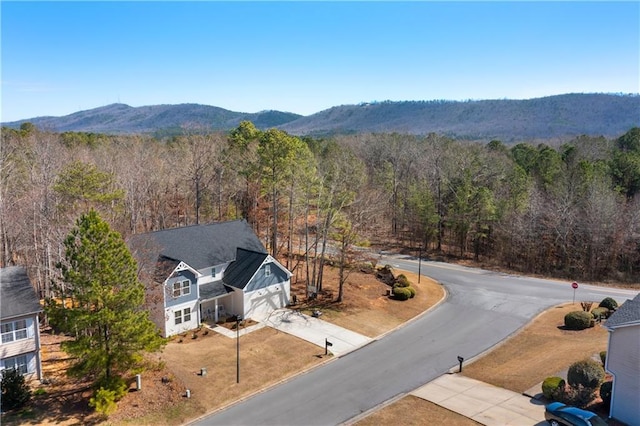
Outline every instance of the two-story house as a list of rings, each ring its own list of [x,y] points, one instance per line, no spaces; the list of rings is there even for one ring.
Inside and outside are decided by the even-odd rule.
[[[608,346],[605,369],[613,375],[613,384],[610,409],[610,416],[631,426],[640,426],[640,293],[632,299],[625,301],[609,318],[605,324],[609,334]]]
[[[42,309],[35,291],[24,268],[17,266],[12,267],[0,268],[0,327],[1,331],[0,354],[0,370],[13,368],[21,372],[28,379],[42,379],[40,348],[40,340],[38,316]]]
[[[249,319],[257,313],[266,313],[289,305],[291,273],[271,256],[267,254],[265,248],[245,220],[232,221],[170,229],[135,235],[128,239],[128,244],[139,265],[140,277],[146,288],[146,305],[154,322],[159,328],[163,336],[167,337],[197,328],[204,321],[216,321],[235,315]]]

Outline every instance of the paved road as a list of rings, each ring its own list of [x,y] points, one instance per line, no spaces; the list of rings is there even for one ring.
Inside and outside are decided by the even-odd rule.
[[[444,284],[449,294],[447,300],[432,311],[395,332],[358,350],[272,389],[197,422],[201,425],[333,425],[345,422],[396,396],[409,392],[441,375],[457,364],[457,355],[468,360],[488,349],[514,332],[547,307],[572,300],[573,294],[570,283],[521,277],[433,262],[421,262],[422,275],[430,276]],[[581,300],[600,300],[606,296],[610,296],[621,302],[634,296],[637,292],[581,285],[576,294],[576,303]],[[410,271],[417,271],[418,263],[414,260],[399,257],[380,260]]]

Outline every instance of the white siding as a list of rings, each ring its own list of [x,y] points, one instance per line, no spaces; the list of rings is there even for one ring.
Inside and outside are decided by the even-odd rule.
[[[640,326],[618,327],[611,332],[607,357],[607,369],[614,375],[614,381],[610,416],[631,426],[640,426]]]
[[[199,306],[198,301],[190,301],[190,302],[183,304],[166,308],[165,311],[166,331],[166,337],[186,332],[195,329],[199,326]],[[190,308],[190,319],[187,321],[184,320],[184,311],[186,308]],[[181,323],[176,325],[176,311],[180,312]]]
[[[244,318],[251,318],[256,314],[262,314],[271,312],[284,307],[288,305],[290,294],[290,279],[285,282],[273,285],[250,292],[246,293],[244,297]]]

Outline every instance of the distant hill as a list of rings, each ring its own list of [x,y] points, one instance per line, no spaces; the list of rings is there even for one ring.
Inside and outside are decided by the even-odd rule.
[[[58,132],[73,131],[114,134],[152,133],[157,134],[172,134],[179,133],[185,129],[191,129],[195,131],[208,130],[227,130],[237,127],[241,121],[246,120],[252,121],[259,128],[267,128],[274,127],[301,117],[301,115],[277,111],[264,111],[256,113],[247,113],[235,112],[212,106],[193,104],[163,105],[132,107],[125,104],[112,104],[102,107],[78,112],[60,117],[38,117],[2,124],[9,127],[18,128],[23,122],[30,122],[39,128]]]
[[[591,135],[618,136],[635,126],[640,126],[640,95],[588,94],[567,94],[527,100],[485,100],[460,102],[454,101],[426,101],[363,103],[358,105],[339,106],[281,125],[281,128],[292,134],[315,134],[377,132],[392,132],[418,134],[438,133],[460,139],[477,140],[487,140],[497,139],[507,142],[519,140],[548,139],[586,134]]]
[[[40,128],[56,131],[79,131],[99,133],[148,133],[163,135],[179,133],[184,127],[199,130],[229,130],[236,127],[243,120],[250,120],[260,129],[277,127],[295,135],[323,135],[366,132],[393,132],[415,134],[437,133],[460,139],[487,141],[497,139],[507,142],[573,137],[579,135],[601,135],[611,137],[619,136],[634,126],[640,126],[640,96],[612,94],[567,94],[526,100],[428,101],[380,102],[338,106],[308,116],[276,111],[265,111],[257,113],[242,113],[211,106],[191,104],[133,107],[122,104],[114,104],[61,117],[39,117],[2,124],[14,128],[27,121]]]

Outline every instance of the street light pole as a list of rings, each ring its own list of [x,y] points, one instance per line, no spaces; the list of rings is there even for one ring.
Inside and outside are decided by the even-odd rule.
[[[237,383],[241,382],[240,381],[240,365],[239,350],[240,352],[239,343],[239,325],[241,320],[240,315],[236,315],[236,322],[237,340],[236,338],[237,346],[236,344],[237,350]]]
[[[422,242],[419,247],[419,260],[418,277],[418,283],[420,283],[421,273],[421,267],[422,249]]]

